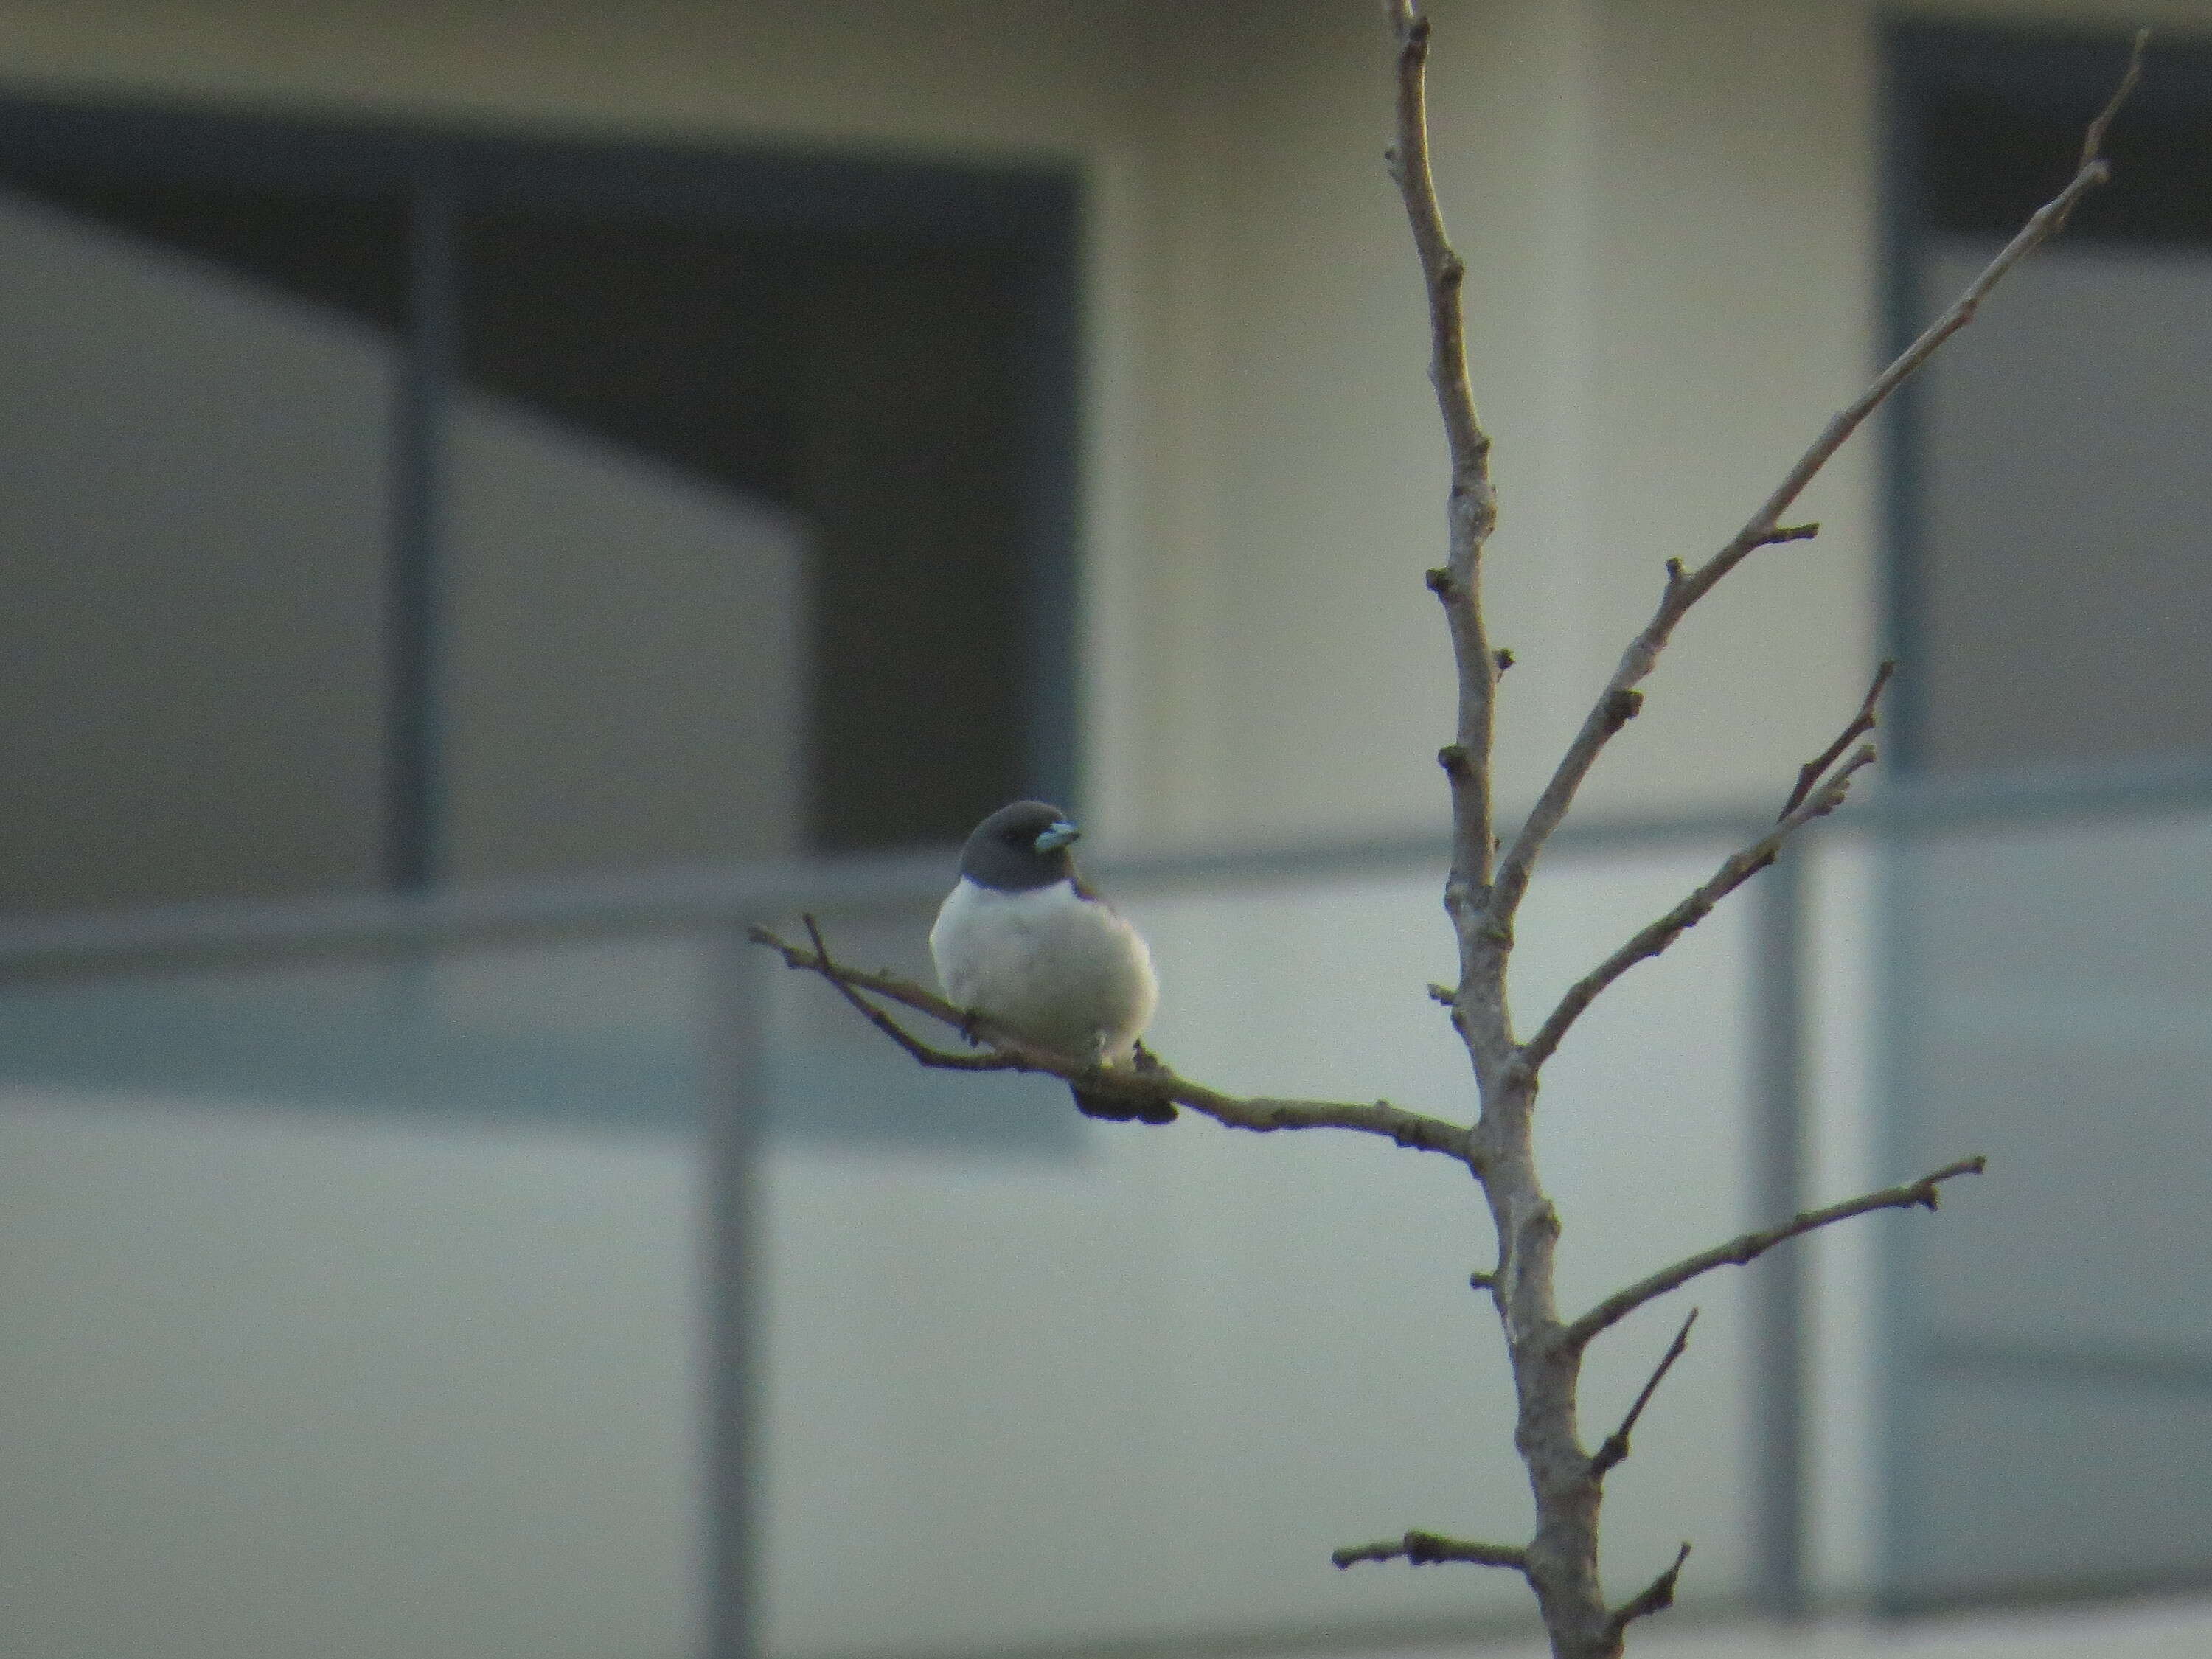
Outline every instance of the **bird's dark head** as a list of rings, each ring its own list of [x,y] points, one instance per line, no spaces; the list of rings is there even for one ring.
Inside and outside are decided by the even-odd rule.
[[[1057,807],[1042,802],[1024,800],[1005,806],[984,819],[969,836],[962,851],[961,873],[980,885],[1007,891],[1029,890],[1075,878],[1070,847],[1081,832]]]

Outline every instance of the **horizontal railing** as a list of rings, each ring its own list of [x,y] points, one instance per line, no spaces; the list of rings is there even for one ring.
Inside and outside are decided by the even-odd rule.
[[[955,854],[937,849],[479,885],[414,894],[370,893],[271,901],[216,902],[18,920],[0,926],[0,983],[88,982],[154,969],[256,967],[308,959],[403,956],[430,947],[635,934],[720,933],[731,939],[723,961],[750,960],[730,929],[811,908],[829,916],[933,906],[946,887]],[[1881,779],[1849,808],[1812,827],[1809,837],[1863,836],[1897,829],[1923,836],[2107,816],[2136,817],[2212,807],[2212,766],[2193,762],[1954,780]],[[1808,913],[1795,859],[1747,895],[1755,909],[1747,983],[1752,1138],[1744,1185],[1759,1214],[1785,1214],[1803,1204],[1798,1154],[1807,1131],[1802,970]],[[1807,1601],[1802,1531],[1804,1289],[1796,1269],[1766,1266],[1752,1304],[1753,1598],[1773,1612],[1795,1611]],[[1087,860],[1107,889],[1135,897],[1443,870],[1449,850],[1441,833],[1352,837],[1270,848],[1152,852]],[[1588,819],[1567,826],[1551,844],[1558,861],[1699,847],[1722,851],[1758,837],[1772,820],[1747,808]],[[752,1553],[747,1442],[757,1407],[739,1391],[714,1401],[719,1455],[711,1508],[720,1561],[742,1561]],[[714,1218],[718,1374],[741,1379],[754,1345],[747,1217],[728,1212]],[[747,1659],[757,1650],[757,1620],[745,1571],[732,1571],[714,1588],[714,1659]],[[757,1132],[725,1129],[714,1139],[717,1190],[744,1192],[757,1153]],[[726,1126],[744,1118],[758,1091],[741,1058],[715,1085],[716,1116]],[[726,973],[732,1030],[752,1017]]]
[[[276,900],[222,900],[0,921],[0,975],[104,973],[171,959],[278,957],[544,934],[657,931],[751,920],[805,908],[837,909],[937,901],[957,854],[943,848],[884,854],[830,855],[742,865],[703,865],[625,873],[486,883],[411,893],[373,892]],[[2090,770],[2068,769],[1936,780],[1882,779],[1837,815],[1810,826],[1812,835],[1863,834],[1893,825],[1929,830],[2108,813],[2140,813],[2212,804],[2212,765],[2195,760]],[[1441,832],[1351,836],[1286,845],[1123,854],[1085,860],[1103,885],[1174,891],[1213,884],[1298,880],[1448,861],[1449,843]],[[1565,857],[1756,838],[1772,821],[1746,807],[1592,817],[1571,821],[1551,839],[1550,852]]]

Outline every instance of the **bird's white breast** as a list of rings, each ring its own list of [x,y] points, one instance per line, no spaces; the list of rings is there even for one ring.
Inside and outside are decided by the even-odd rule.
[[[1157,1007],[1158,988],[1147,948],[1131,925],[1102,902],[1083,898],[1068,882],[1012,893],[984,887],[963,877],[943,903],[929,939],[933,959],[948,998],[960,1006],[1000,1023],[1020,1036],[1073,1057],[1114,1061],[1127,1060]]]

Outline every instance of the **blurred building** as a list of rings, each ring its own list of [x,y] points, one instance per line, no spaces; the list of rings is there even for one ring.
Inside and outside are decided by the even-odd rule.
[[[1386,179],[1389,52],[1367,0],[256,4],[0,7],[0,1599],[24,1659],[1035,1654],[1522,1650],[1532,1610],[1504,1575],[1328,1567],[1328,1549],[1415,1527],[1512,1538],[1528,1524],[1494,1320],[1466,1284],[1492,1250],[1477,1194],[1437,1162],[1341,1139],[1108,1131],[1040,1086],[917,1075],[822,991],[750,962],[735,924],[814,908],[854,958],[911,967],[958,836],[1018,793],[1069,800],[1163,968],[1162,1050],[1219,1086],[1472,1109],[1463,1062],[1423,986],[1451,972],[1437,896],[1450,666],[1423,571],[1440,553],[1443,466],[1415,265]],[[2118,177],[1804,497],[1820,537],[1759,553],[1686,625],[1532,894],[1516,970],[1521,1021],[1709,871],[1845,720],[1885,651],[1904,658],[1873,797],[1600,1005],[1549,1073],[1541,1152],[1565,1220],[1562,1297],[1575,1304],[1764,1218],[1984,1151],[1993,1168],[1934,1218],[1888,1218],[1674,1298],[1705,1314],[1607,1493],[1607,1580],[1623,1595],[1694,1540],[1674,1640],[1774,1652],[2197,1653],[2211,1637],[2212,1310],[2207,1285],[2212,568],[2212,3],[2021,0],[1877,8],[1857,0],[1438,0],[1431,95],[1439,185],[1469,273],[1470,349],[1504,504],[1490,565],[1508,810],[1530,799],[1662,580],[1726,540],[1837,407],[2064,180],[2139,21],[2161,26],[2143,88],[2112,137]],[[1625,1409],[1680,1315],[1662,1303],[1601,1344],[1584,1384],[1589,1438]]]

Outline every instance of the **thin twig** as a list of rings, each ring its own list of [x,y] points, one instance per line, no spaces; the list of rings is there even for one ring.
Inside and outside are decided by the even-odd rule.
[[[1778,817],[1785,818],[1801,805],[1827,771],[1856,738],[1874,731],[1878,724],[1877,704],[1897,665],[1894,659],[1885,659],[1879,665],[1869,688],[1852,720],[1821,754],[1801,768],[1796,786]]]
[[[1414,1565],[1457,1562],[1508,1569],[1526,1573],[1529,1568],[1528,1553],[1523,1547],[1452,1539],[1417,1530],[1406,1533],[1401,1539],[1383,1540],[1363,1546],[1342,1547],[1332,1552],[1331,1560],[1340,1571],[1361,1561],[1385,1561],[1402,1558]]]
[[[1431,173],[1425,106],[1425,72],[1431,26],[1409,0],[1387,0],[1396,51],[1395,132],[1386,159],[1402,201],[1421,267],[1431,327],[1430,374],[1444,430],[1451,468],[1446,564],[1426,579],[1446,611],[1461,690],[1454,741],[1445,752],[1459,756],[1459,764],[1447,766],[1453,798],[1454,860],[1447,904],[1470,911],[1481,902],[1490,884],[1493,848],[1491,761],[1497,679],[1504,666],[1488,643],[1480,595],[1480,554],[1496,521],[1496,499],[1489,473],[1490,439],[1480,424],[1468,377],[1462,298],[1466,266],[1449,240]]]
[[[1018,1057],[1003,1053],[969,1054],[939,1049],[921,1041],[861,996],[851,983],[850,974],[831,960],[814,916],[806,914],[802,919],[814,945],[818,972],[855,1008],[921,1064],[935,1068],[975,1071],[1005,1071],[1022,1068],[1023,1063]],[[755,932],[756,941],[760,941],[760,929]]]
[[[1672,1607],[1680,1572],[1691,1551],[1691,1544],[1686,1540],[1682,1543],[1672,1565],[1635,1597],[1610,1613],[1607,1622],[1613,1635],[1617,1638],[1629,1623]]]
[[[1692,572],[1671,562],[1660,602],[1650,622],[1631,643],[1498,867],[1491,913],[1500,927],[1510,928],[1542,848],[1559,825],[1591,767],[1620,725],[1607,712],[1619,707],[1619,696],[1649,676],[1681,617],[1751,552],[1779,539],[1780,520],[1844,443],[1945,341],[1972,321],[1984,297],[2015,264],[2062,228],[2079,201],[2111,176],[2100,150],[2112,118],[2139,79],[2148,30],[2137,34],[2126,70],[2108,103],[2087,130],[2077,171],[2062,191],[2037,211],[1950,307],[1923,331],[1849,406],[1833,416],[1741,529],[1705,563]]]
[[[1454,469],[1479,464],[1491,446],[1477,413],[1467,368],[1462,291],[1465,265],[1451,245],[1436,190],[1430,159],[1425,108],[1425,68],[1431,26],[1405,0],[1395,0],[1390,7],[1397,50],[1395,142],[1385,159],[1402,199],[1429,293],[1433,380]]]
[[[2087,168],[2099,160],[2112,122],[2140,80],[2144,56],[2152,33],[2148,27],[2139,28],[2133,39],[2130,58],[2122,77],[2103,109],[2087,127],[2077,163],[2078,168]]]
[[[1693,1307],[1618,1428],[1602,1442],[1592,1458],[1590,1473],[1594,1478],[1601,1478],[1630,1455],[1630,1437],[1641,1415],[1670,1369],[1686,1351],[1690,1333],[1700,1310]]]
[[[1637,963],[1662,953],[1735,889],[1771,862],[1790,835],[1843,804],[1852,775],[1876,758],[1871,746],[1862,746],[1838,772],[1830,769],[1852,741],[1876,728],[1878,701],[1895,669],[1894,659],[1886,659],[1878,668],[1857,711],[1834,742],[1802,768],[1773,831],[1726,861],[1714,877],[1664,916],[1642,931],[1572,987],[1522,1051],[1524,1064],[1538,1069],[1557,1048],[1568,1029],[1606,988]]]
[[[1521,1063],[1533,1073],[1547,1062],[1573,1024],[1601,992],[1638,963],[1660,955],[1716,908],[1723,898],[1771,862],[1786,840],[1805,825],[1836,810],[1845,799],[1852,776],[1876,758],[1872,746],[1863,746],[1768,833],[1725,860],[1713,876],[1663,915],[1638,933],[1569,988],[1538,1030],[1520,1049]]]
[[[1376,1135],[1405,1147],[1441,1153],[1473,1166],[1477,1158],[1468,1128],[1381,1102],[1348,1103],[1226,1095],[1176,1074],[1164,1065],[1106,1069],[1035,1048],[910,981],[889,972],[861,970],[833,959],[810,918],[808,927],[814,950],[787,942],[764,927],[750,928],[751,940],[781,954],[787,967],[823,976],[909,1054],[926,1066],[958,1070],[1021,1072],[1049,1074],[1133,1103],[1169,1102],[1186,1106],[1228,1127],[1258,1132],[1308,1128],[1338,1128]],[[951,1053],[921,1042],[857,994],[861,989],[905,1006],[957,1030],[974,1033],[993,1043],[996,1051],[979,1056]]]
[[[1886,1209],[1938,1208],[1940,1186],[1954,1178],[1984,1172],[1986,1158],[1977,1156],[1956,1161],[1913,1182],[1860,1195],[1814,1211],[1801,1212],[1787,1224],[1750,1232],[1680,1261],[1605,1298],[1564,1328],[1559,1340],[1569,1348],[1580,1348],[1640,1306],[1717,1267],[1746,1265],[1786,1241],[1847,1218]]]

